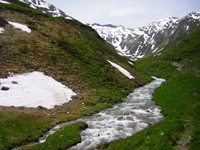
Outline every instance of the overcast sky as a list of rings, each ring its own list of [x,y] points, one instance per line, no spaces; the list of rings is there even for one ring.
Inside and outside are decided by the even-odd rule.
[[[200,9],[200,0],[45,0],[54,5],[58,8],[62,10],[68,15],[84,23],[96,23],[105,24],[122,25],[126,27],[131,28],[147,25],[152,22],[161,19],[168,17],[182,17],[193,11]]]

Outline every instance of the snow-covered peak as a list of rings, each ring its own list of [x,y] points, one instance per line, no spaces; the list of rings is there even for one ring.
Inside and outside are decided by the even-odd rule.
[[[167,18],[159,19],[159,20],[152,23],[153,25],[157,25],[161,27],[164,27],[168,24],[177,23],[180,19],[177,17],[169,17],[171,18]]]
[[[173,17],[171,18],[167,18],[161,19],[154,23],[154,25],[158,27],[159,28],[166,29],[164,28],[171,27],[178,24],[180,20],[178,17]]]
[[[175,28],[179,22],[180,20],[180,19],[176,17],[171,17],[173,18],[167,18],[161,19],[151,23],[150,24],[146,26],[140,27],[138,28],[142,31],[149,32],[151,29],[151,32],[155,32],[162,31],[169,28]]]
[[[103,38],[108,42],[113,45],[118,53],[122,55],[130,57],[134,59],[158,55],[167,47],[171,45],[176,38],[180,38],[187,34],[191,33],[192,31],[200,26],[200,10],[198,10],[193,12],[182,18],[175,17],[171,17],[158,20],[149,24],[146,26],[139,27],[131,29],[126,28],[122,26],[116,25],[118,26],[107,24],[109,25],[91,24],[93,25],[89,25],[96,30],[102,38]],[[172,37],[172,40],[169,39]]]
[[[120,46],[120,45],[124,38],[125,39],[129,37],[129,36],[133,36],[137,33],[134,32],[134,30],[123,27],[125,26],[118,25],[120,26],[115,25],[111,25],[109,24],[105,25],[95,24],[97,23],[89,25],[90,26],[96,30],[101,37],[114,46],[117,51],[120,55],[131,56],[125,51],[127,51],[126,47],[124,47]]]
[[[28,4],[30,4],[30,6],[36,9],[37,7],[46,8],[48,9],[49,8],[51,4],[47,3],[46,1],[40,0],[19,0]]]
[[[156,38],[158,37],[158,33],[163,33],[167,30],[171,30],[171,34],[173,33],[177,26],[180,20],[179,18],[174,17],[172,18],[164,18],[149,24],[149,25],[132,29],[126,28],[122,26],[109,25],[91,24],[93,25],[89,25],[96,30],[101,37],[114,46],[117,52],[121,55],[132,57],[142,58],[146,55],[141,51],[145,48],[143,47],[147,47],[152,50],[156,49]],[[130,53],[131,48],[132,49],[135,48],[135,50],[134,51]],[[131,44],[135,42],[135,43],[138,43],[134,45]],[[147,46],[151,44],[151,47]]]
[[[94,23],[90,25],[89,23],[90,26],[95,26],[97,29],[99,27],[100,28],[104,27],[117,28],[117,25],[108,24],[104,25],[98,24],[99,23]]]
[[[200,9],[198,10],[193,12],[187,15],[186,18],[189,18],[196,19],[200,20]]]
[[[119,30],[123,32],[124,31],[128,31],[129,33],[130,30],[121,25],[114,25],[110,24],[102,25],[95,23],[90,25],[89,23],[89,26],[94,27],[96,29],[101,29],[99,30],[104,29],[112,29],[114,31],[115,29],[115,31]]]
[[[35,9],[38,9],[45,13],[48,13],[55,17],[62,17],[68,19],[73,19],[72,17],[65,14],[64,12],[57,8],[53,5],[43,0],[19,0],[22,2],[27,4],[31,7]]]

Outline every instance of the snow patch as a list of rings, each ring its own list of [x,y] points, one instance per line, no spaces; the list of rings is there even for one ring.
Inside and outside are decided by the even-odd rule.
[[[196,20],[200,19],[200,10],[197,11],[193,12],[195,13],[191,13],[191,17],[194,19],[198,19]]]
[[[145,56],[145,54],[141,55],[138,55],[137,58],[144,58]]]
[[[4,28],[0,27],[0,34],[4,32]]]
[[[165,82],[167,80],[160,78],[158,78],[154,76],[151,76],[152,78],[156,80],[161,82]]]
[[[39,0],[33,0],[35,1],[31,0],[32,1],[28,0],[30,1],[24,0],[19,0],[22,2],[26,2],[24,3],[31,4],[29,5],[33,8],[35,8],[39,7],[48,9],[50,4],[49,4],[46,2],[42,0],[38,1]]]
[[[29,28],[25,25],[18,23],[9,21],[9,24],[13,25],[15,28],[18,28],[22,30],[23,31],[28,32],[26,33],[31,33],[31,29]]]
[[[129,61],[128,62],[129,64],[134,65],[133,62]]]
[[[154,53],[155,53],[158,49],[158,47],[151,52]]]
[[[126,46],[122,46],[121,44],[122,44],[125,38],[126,40],[129,36],[134,37],[135,37],[135,34],[133,30],[131,29],[126,28],[122,26],[103,25],[96,24],[92,24],[91,27],[96,30],[98,34],[108,42],[114,46],[119,55],[130,57],[132,57],[132,56],[129,52]]]
[[[0,105],[3,106],[9,106],[22,107],[20,106],[28,107],[32,107],[37,108],[35,107],[41,106],[49,109],[54,108],[55,105],[62,105],[62,104],[70,101],[72,96],[77,94],[70,89],[64,85],[56,81],[51,77],[45,75],[41,72],[34,72],[30,73],[22,74],[18,75],[14,75],[7,78],[0,78]],[[7,88],[7,90],[2,90],[3,88]]]
[[[130,79],[134,79],[134,77],[129,73],[131,72],[129,72],[117,64],[108,60],[107,60],[112,66],[116,68],[122,73]]]
[[[0,0],[0,3],[9,4],[10,4],[10,3],[6,1]]]

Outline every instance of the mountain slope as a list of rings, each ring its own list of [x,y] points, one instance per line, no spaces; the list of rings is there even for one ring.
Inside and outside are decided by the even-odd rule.
[[[61,10],[57,8],[53,5],[43,0],[19,0],[22,2],[27,4],[31,7],[35,9],[37,9],[45,13],[51,14],[52,16],[57,17],[62,17],[66,19],[74,19],[70,16],[65,14],[66,13]]]
[[[80,94],[78,97],[74,97],[72,101],[61,106],[57,106],[53,109],[47,109],[40,107],[36,108],[12,107],[0,107],[0,130],[1,132],[0,149],[10,149],[29,142],[32,142],[37,139],[46,131],[57,123],[72,120],[84,115],[89,115],[111,106],[115,103],[121,101],[133,88],[143,84],[151,78],[141,78],[136,70],[128,63],[126,58],[119,56],[113,48],[109,45],[91,28],[73,19],[56,18],[32,8],[16,0],[9,0],[10,4],[0,2],[0,28],[3,30],[0,33],[0,78],[5,78],[10,75],[15,74],[19,74],[36,71],[42,72],[46,75],[53,77],[56,80],[67,86],[75,92]],[[109,63],[108,60],[113,62],[128,70],[135,79],[130,79],[123,74]],[[24,30],[24,26],[28,31]]]
[[[152,23],[147,26],[140,27],[133,29],[128,29],[122,26],[104,25],[95,24],[89,25],[92,27],[99,33],[99,35],[114,46],[119,54],[127,56],[130,56],[134,58],[139,58],[146,57],[154,55],[158,55],[165,49],[171,45],[175,42],[194,31],[196,29],[200,27],[200,10],[193,12],[182,18],[177,18],[175,17],[162,19]]]
[[[119,140],[100,146],[99,148],[110,150],[115,149],[133,149],[138,150],[145,149],[149,150],[154,149],[179,149],[198,150],[200,146],[200,139],[199,135],[200,129],[200,93],[200,69],[199,65],[200,59],[200,29],[197,29],[187,36],[164,51],[161,55],[153,57],[149,57],[144,59],[137,60],[135,66],[139,71],[147,74],[151,76],[155,76],[167,79],[167,80],[154,94],[154,100],[157,105],[161,106],[165,119],[159,123],[144,130],[140,132],[132,137],[125,139]]]

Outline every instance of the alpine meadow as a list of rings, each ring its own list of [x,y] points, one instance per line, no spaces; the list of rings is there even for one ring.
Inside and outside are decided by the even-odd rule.
[[[200,10],[194,11],[182,18],[172,17],[153,22],[147,26],[131,29],[116,25],[84,24],[63,12],[51,4],[42,0],[0,0],[0,150],[12,149],[33,150],[89,149],[128,150],[166,150],[170,149],[183,150],[198,150],[200,146],[200,20]]]

